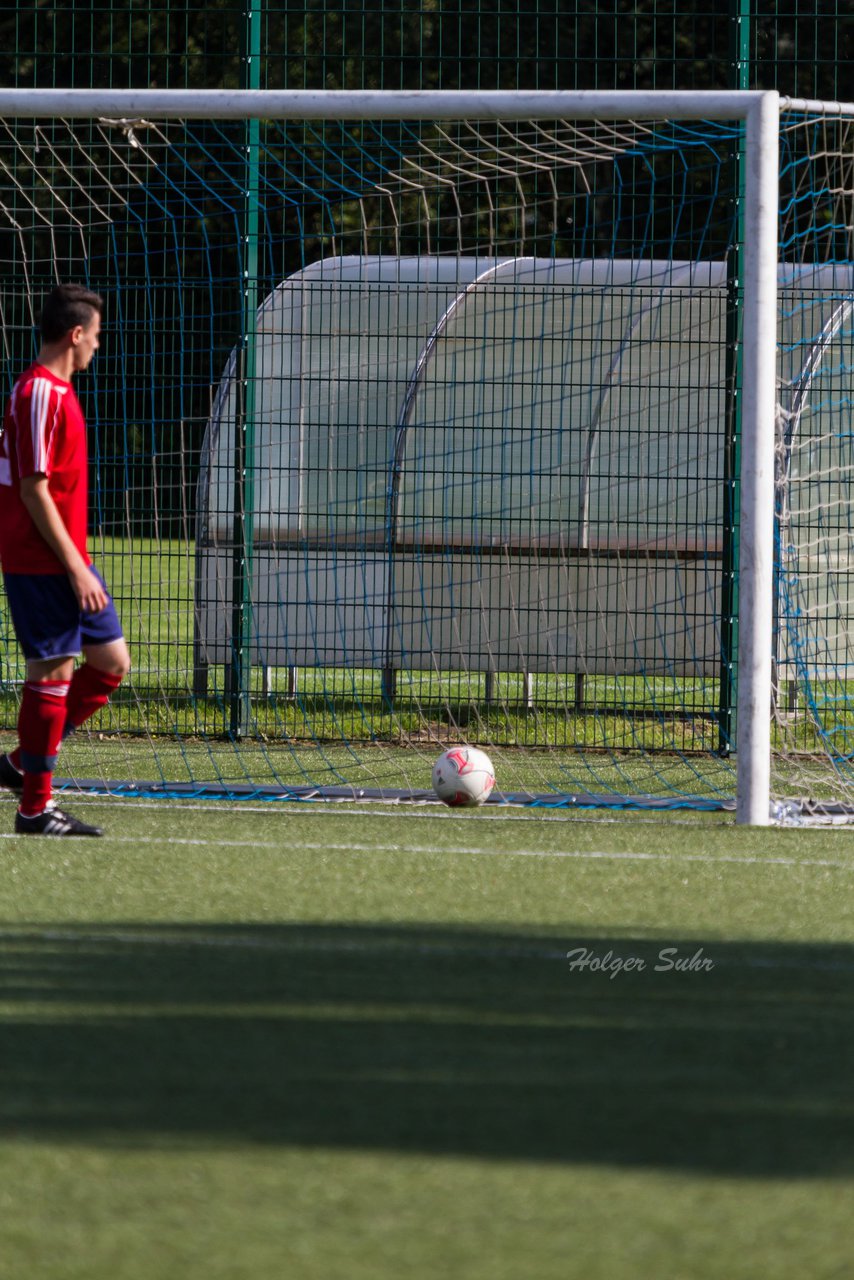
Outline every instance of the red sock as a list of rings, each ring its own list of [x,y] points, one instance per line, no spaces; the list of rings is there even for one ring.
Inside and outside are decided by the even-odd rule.
[[[121,683],[123,677],[102,671],[85,662],[75,670],[68,693],[65,711],[65,720],[62,733],[63,738],[85,722],[98,710],[106,704],[110,696]],[[10,752],[8,757],[15,768],[23,773],[24,767],[21,758],[21,746]]]
[[[51,781],[66,718],[66,702],[70,683],[61,681],[25,682],[23,689],[18,722],[20,766],[24,772],[23,791],[20,806],[21,812],[30,816],[42,812],[51,798]]]
[[[86,661],[74,671],[68,696],[63,738],[87,721],[96,711],[106,705],[110,696],[120,685],[123,677],[98,669]]]

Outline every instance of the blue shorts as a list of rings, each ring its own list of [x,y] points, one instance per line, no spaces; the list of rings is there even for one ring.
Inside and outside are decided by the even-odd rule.
[[[108,596],[108,604],[97,613],[82,613],[67,574],[41,574],[7,573],[4,578],[9,609],[17,639],[27,660],[40,660],[79,656],[84,647],[109,643],[124,637],[112,599]],[[106,590],[105,582],[91,565],[90,570]]]

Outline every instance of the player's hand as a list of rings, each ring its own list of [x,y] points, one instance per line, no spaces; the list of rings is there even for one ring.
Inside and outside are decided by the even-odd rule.
[[[88,613],[97,613],[106,607],[108,599],[106,592],[99,581],[87,567],[80,571],[69,575],[72,587],[77,598],[81,612]]]

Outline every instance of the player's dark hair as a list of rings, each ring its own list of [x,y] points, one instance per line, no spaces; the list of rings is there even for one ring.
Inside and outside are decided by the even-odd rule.
[[[93,318],[93,313],[102,314],[103,300],[99,295],[78,284],[62,284],[55,287],[45,300],[39,321],[39,326],[42,339],[46,342],[55,342],[60,340],[71,330],[78,326],[88,327]]]

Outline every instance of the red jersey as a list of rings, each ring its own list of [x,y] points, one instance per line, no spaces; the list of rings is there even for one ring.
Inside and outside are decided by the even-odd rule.
[[[4,416],[0,450],[0,558],[4,572],[37,574],[65,572],[64,567],[38,531],[20,497],[20,480],[37,474],[47,476],[49,491],[67,531],[88,565],[90,561],[87,550],[88,488],[86,429],[82,410],[72,386],[36,362],[18,378]]]

